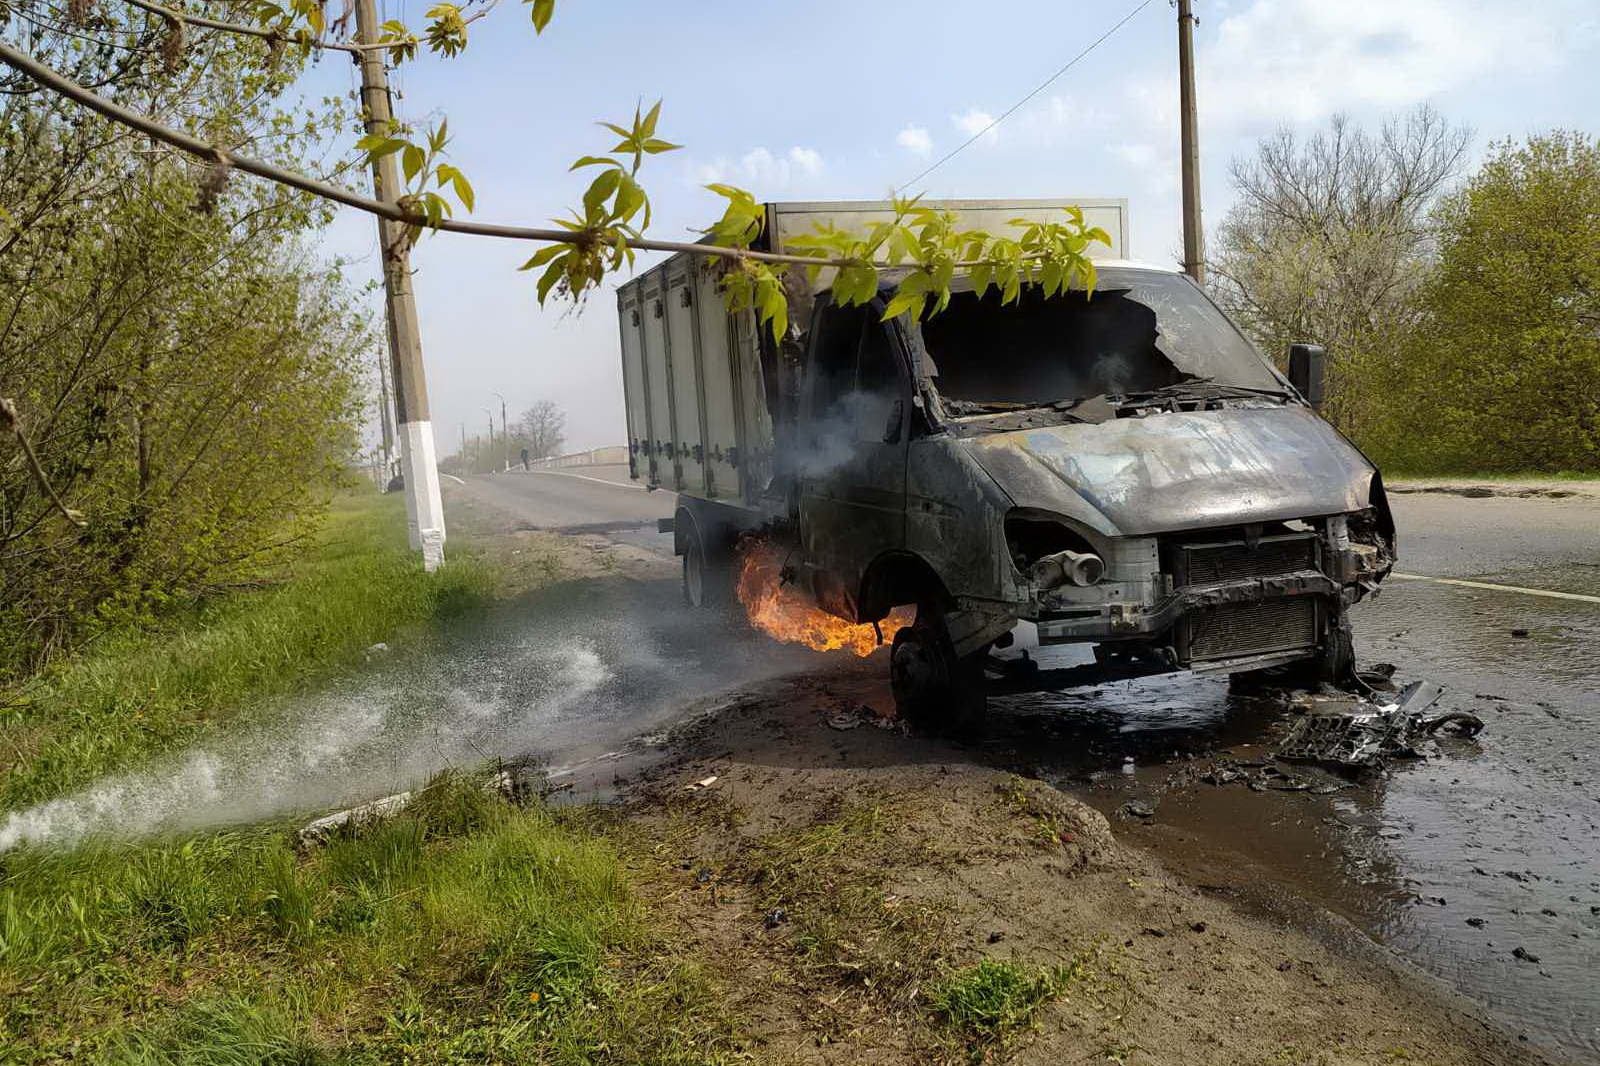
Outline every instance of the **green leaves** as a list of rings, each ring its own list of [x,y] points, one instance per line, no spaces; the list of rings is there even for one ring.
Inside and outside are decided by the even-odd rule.
[[[410,60],[415,57],[420,38],[410,32],[403,22],[392,19],[383,23],[378,43],[388,46],[388,55],[391,60],[397,63]]]
[[[429,21],[427,32],[427,40],[431,50],[451,59],[463,50],[467,43],[466,24],[459,8],[452,3],[440,3],[429,9],[425,16]]]
[[[536,33],[542,33],[553,16],[555,0],[531,0],[531,19]]]
[[[398,205],[408,212],[420,216],[421,221],[411,226],[407,233],[413,241],[423,226],[434,227],[453,214],[450,204],[437,190],[448,188],[468,213],[474,209],[475,197],[470,183],[458,168],[439,161],[449,142],[447,122],[442,122],[436,127],[430,128],[422,144],[414,143],[403,128],[391,123],[387,131],[369,133],[357,141],[356,148],[366,153],[368,165],[376,165],[379,160],[398,152],[407,193],[397,198]],[[434,189],[427,188],[431,180]]]

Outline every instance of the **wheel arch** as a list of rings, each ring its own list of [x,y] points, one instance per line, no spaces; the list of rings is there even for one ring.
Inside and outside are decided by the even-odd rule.
[[[896,606],[929,602],[947,604],[953,599],[945,584],[931,564],[917,553],[903,549],[893,549],[881,553],[873,559],[863,574],[858,601],[858,617],[861,622],[881,621]]]

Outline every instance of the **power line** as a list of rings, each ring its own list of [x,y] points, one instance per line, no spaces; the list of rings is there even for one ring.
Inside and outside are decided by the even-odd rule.
[[[911,179],[899,186],[896,192],[901,192],[918,182],[985,135],[1050,85],[1142,11],[1153,0],[1143,0],[1120,20],[1031,91],[983,128]]]

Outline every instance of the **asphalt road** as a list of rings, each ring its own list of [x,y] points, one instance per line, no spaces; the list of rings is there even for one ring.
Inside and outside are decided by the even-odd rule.
[[[671,536],[656,533],[656,520],[673,516],[676,496],[670,492],[648,490],[630,480],[627,466],[599,465],[556,471],[514,472],[469,478],[464,484],[447,485],[447,493],[461,493],[513,515],[529,528],[570,532],[600,532],[671,552]]]

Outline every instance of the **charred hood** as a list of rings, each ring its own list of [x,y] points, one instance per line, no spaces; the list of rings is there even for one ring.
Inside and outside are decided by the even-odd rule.
[[[1103,533],[1136,535],[1350,512],[1367,506],[1374,468],[1348,441],[1306,407],[1288,406],[1160,414],[994,433],[966,439],[970,453],[1018,506],[1101,519]]]

